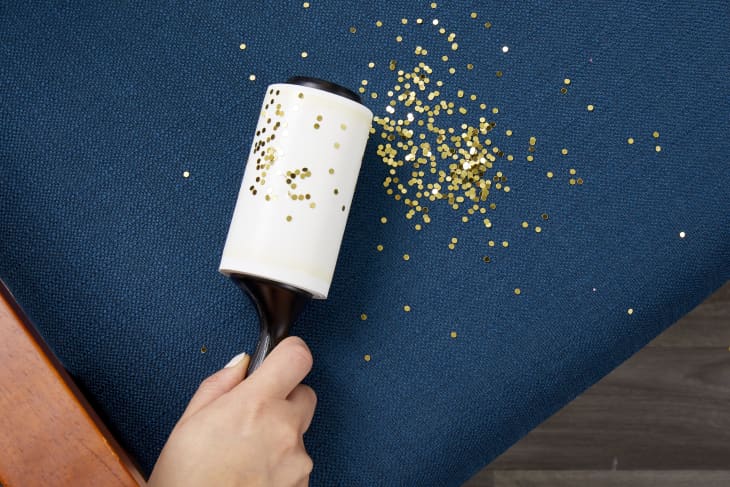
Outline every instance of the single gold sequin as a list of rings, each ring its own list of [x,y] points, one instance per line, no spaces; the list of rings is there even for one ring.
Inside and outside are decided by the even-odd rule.
[[[332,174],[336,173],[335,172],[334,168],[329,168],[328,173],[332,175]]]
[[[554,175],[552,171],[548,171],[546,174],[546,175],[548,179],[552,179]]]
[[[569,85],[571,84],[571,80],[569,78],[565,78],[563,81],[565,85]]]
[[[410,259],[409,253],[408,255],[407,253],[403,255],[403,260],[405,261],[409,261]]]
[[[522,228],[527,228],[529,227],[529,223],[527,221],[523,221],[521,224]]]
[[[657,152],[661,152],[662,148],[660,145],[656,145],[655,147],[655,151]]]
[[[566,155],[568,154],[568,150],[567,148],[563,148],[562,150],[561,148],[561,153],[562,155]]]
[[[682,239],[684,239],[686,237],[686,233],[684,231],[680,231],[679,233],[679,237]]]
[[[354,34],[355,33],[357,32],[357,28],[353,26],[352,25],[349,29],[349,32]]]
[[[437,8],[437,4],[436,2],[432,2],[430,5],[431,9],[435,9]]]
[[[201,353],[203,354],[207,353],[208,349],[206,345],[203,345],[200,350]]]
[[[302,53],[301,51],[301,56],[302,58],[306,58],[308,57],[308,53],[307,51],[303,51]]]
[[[496,77],[501,78],[503,76],[503,72],[501,70],[497,70],[499,71],[496,71]]]
[[[588,105],[587,106],[587,110],[590,112],[594,111],[595,108],[594,105],[590,104]]]
[[[380,222],[383,224],[387,223],[387,218],[384,216],[380,218]]]
[[[245,50],[247,47],[248,46],[244,43],[242,43],[239,45],[239,49],[241,50]]]
[[[514,294],[519,295],[521,294],[521,289],[519,288],[515,288],[514,290]]]
[[[255,81],[256,79],[256,75],[254,74],[250,74],[249,79],[251,81]]]
[[[655,139],[660,137],[658,136],[660,135],[658,131],[654,131],[652,135]]]
[[[543,213],[542,212],[541,217],[543,220],[548,220],[549,217],[547,213]]]
[[[491,258],[488,256],[484,256],[482,260],[486,263],[490,263],[491,262]]]
[[[310,2],[303,2],[303,8],[307,9],[308,8],[310,7]]]
[[[506,248],[509,246],[509,242],[507,241],[503,241],[502,244],[503,247]]]
[[[339,142],[335,142],[334,144],[334,148],[337,149],[341,148],[340,147],[340,143]]]
[[[287,215],[286,217],[286,221],[288,222],[292,221],[292,217],[291,215]]]
[[[536,226],[535,228],[535,232],[537,233],[541,233],[542,230],[540,226]]]
[[[630,137],[627,139],[627,143],[630,145],[634,144],[635,141],[634,138]]]
[[[360,319],[363,321],[367,320],[367,314],[363,313],[360,315]]]
[[[370,354],[366,354],[365,356],[364,354],[364,360],[367,362],[371,361],[371,356]]]
[[[378,244],[376,247],[377,251],[382,252],[384,248],[382,244]]]
[[[410,305],[405,305],[404,304],[403,309],[406,312],[410,312],[411,310],[411,309]]]
[[[376,27],[380,28],[381,26],[382,28],[383,22],[381,20],[377,20],[375,23]]]
[[[368,67],[372,69],[373,68],[375,67],[375,63],[373,62],[369,62],[368,65]]]
[[[405,25],[408,23],[408,19],[406,18],[402,18],[401,21],[402,24]]]
[[[635,312],[634,311],[633,308],[629,308],[627,311],[628,314],[631,315]]]
[[[507,135],[505,136],[511,137],[513,133],[513,131],[508,129],[509,130],[506,130],[505,134]]]
[[[475,12],[472,12],[471,11],[470,16],[472,19],[476,19],[478,16],[479,15]]]
[[[490,29],[492,27],[492,23],[488,21],[484,23],[484,27],[487,29]]]
[[[189,178],[190,174],[189,171],[184,171],[182,175],[183,175],[184,178]]]
[[[453,338],[457,338],[457,332],[455,331],[451,331],[450,333],[450,337]]]

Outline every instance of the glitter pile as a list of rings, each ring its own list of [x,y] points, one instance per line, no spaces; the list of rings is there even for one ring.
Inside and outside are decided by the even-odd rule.
[[[516,157],[499,147],[497,140],[501,137],[512,137],[513,131],[508,129],[498,133],[496,117],[500,108],[478,101],[481,96],[466,89],[456,89],[455,82],[443,80],[454,76],[457,63],[447,55],[437,56],[431,54],[436,63],[420,61],[407,70],[399,69],[399,61],[394,59],[384,65],[385,77],[394,77],[392,86],[384,94],[371,91],[368,80],[363,78],[359,92],[375,100],[387,97],[383,111],[377,109],[371,134],[377,144],[377,155],[389,169],[383,183],[386,193],[405,205],[405,218],[413,221],[413,228],[418,231],[431,222],[428,205],[445,204],[459,212],[461,223],[477,220],[488,230],[495,226],[488,214],[498,208],[493,195],[512,191],[500,162],[512,163]],[[528,163],[534,163],[538,139],[531,135],[526,142],[526,153],[518,157]],[[447,49],[458,51],[455,32],[448,33],[443,26],[437,29],[447,43]],[[566,173],[568,185],[582,185],[584,181],[573,167]],[[430,49],[417,44],[412,53],[417,58],[428,57]],[[570,80],[565,78],[561,92],[566,93]],[[556,174],[549,170],[545,175],[552,181]],[[507,45],[500,48],[503,55],[511,51]],[[367,63],[370,70],[380,63],[371,62]],[[498,70],[495,75],[501,79],[505,72]],[[466,70],[474,69],[473,63],[466,63]],[[435,18],[431,23],[437,27],[440,22]],[[455,250],[453,238],[448,249]],[[406,27],[408,19],[401,19],[401,24]],[[421,19],[416,19],[417,26],[425,22]],[[450,98],[442,90],[456,95]],[[504,241],[501,246],[508,247],[508,242]],[[403,42],[402,35],[395,42]],[[486,29],[493,25],[487,21]],[[496,246],[491,239],[489,245]]]

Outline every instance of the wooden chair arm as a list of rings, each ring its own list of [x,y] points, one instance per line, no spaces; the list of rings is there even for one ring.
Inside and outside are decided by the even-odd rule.
[[[146,485],[143,476],[93,410],[71,378],[24,313],[4,283],[0,280],[0,450],[0,484],[6,487],[25,486],[96,486],[133,487]]]

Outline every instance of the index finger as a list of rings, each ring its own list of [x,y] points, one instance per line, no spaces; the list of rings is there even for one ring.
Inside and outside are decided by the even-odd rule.
[[[281,341],[266,358],[258,369],[257,369],[243,382],[259,390],[264,394],[285,400],[292,391],[306,376],[312,368],[313,360],[310,350],[302,339],[298,337],[292,336]]]

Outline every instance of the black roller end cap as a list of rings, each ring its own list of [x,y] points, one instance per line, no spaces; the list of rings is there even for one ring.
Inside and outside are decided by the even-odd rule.
[[[347,88],[332,82],[312,77],[298,76],[287,79],[286,83],[289,84],[305,86],[329,92],[349,99],[358,103],[362,104],[360,96]]]

